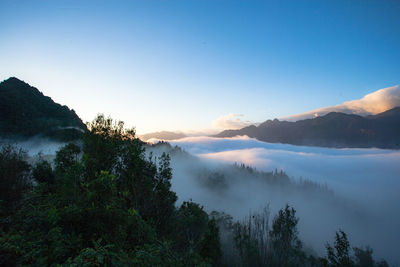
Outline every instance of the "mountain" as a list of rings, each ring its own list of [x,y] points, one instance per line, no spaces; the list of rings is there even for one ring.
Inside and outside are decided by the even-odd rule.
[[[400,107],[397,107],[375,115],[363,116],[334,112],[322,116],[311,119],[301,120],[294,122],[274,120],[268,120],[257,126],[252,125],[238,130],[226,130],[214,136],[217,137],[231,137],[239,135],[245,135],[262,141],[274,143],[284,143],[296,145],[331,147],[367,148],[372,147],[400,149]]]
[[[158,132],[157,132],[140,135],[139,138],[144,141],[147,141],[153,138],[163,140],[173,140],[180,139],[186,137],[186,135],[182,133],[178,132],[162,131]]]
[[[0,137],[14,139],[27,138],[35,136],[39,136],[48,138],[52,140],[63,141],[70,141],[78,138],[86,128],[85,124],[81,120],[77,115],[74,110],[70,110],[67,106],[63,106],[54,102],[51,98],[44,95],[36,88],[14,77],[12,77],[0,83]]]
[[[374,115],[396,107],[400,106],[400,88],[398,85],[396,86],[389,87],[378,90],[366,95],[360,99],[348,101],[338,105],[320,108],[303,113],[285,117],[281,118],[281,120],[288,121],[295,121],[307,119],[325,115],[331,112],[339,112],[348,114],[361,115],[361,116]]]

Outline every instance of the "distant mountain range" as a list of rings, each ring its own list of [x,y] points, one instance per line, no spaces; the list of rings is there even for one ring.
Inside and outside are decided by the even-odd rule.
[[[226,130],[214,136],[217,137],[232,137],[240,135],[245,135],[262,141],[274,143],[283,143],[296,145],[315,146],[345,148],[343,147],[355,148],[353,147],[366,148],[372,147],[398,149],[400,148],[400,107],[397,107],[375,115],[363,116],[334,112],[311,119],[300,120],[294,122],[274,120],[268,120],[256,126],[252,125],[238,130]]]
[[[338,112],[333,112],[310,119],[299,120],[292,122],[284,120],[267,120],[257,126],[253,125],[237,130],[225,130],[214,137],[231,137],[239,135],[245,135],[266,142],[311,146],[336,147],[351,147],[366,148],[371,147],[400,149],[400,107],[396,107],[374,115],[363,116]],[[56,103],[49,97],[42,94],[39,90],[14,77],[0,83],[0,138],[11,139],[24,139],[36,136],[44,137],[58,141],[69,141],[78,139],[86,129],[85,125],[75,112],[67,107]],[[368,112],[372,112],[369,103],[383,103],[387,106],[397,103],[400,91],[398,87],[391,87],[376,92],[365,97],[359,101],[350,101],[333,108],[350,108],[357,107],[359,111],[361,106]],[[139,136],[142,140],[146,141],[153,138],[165,140],[172,140],[186,137],[184,133],[162,131]],[[326,108],[322,111],[326,112],[330,109]]]
[[[81,120],[77,115],[74,110],[70,110],[67,106],[63,106],[54,102],[51,98],[43,95],[39,90],[16,78],[12,77],[0,83],[0,138],[13,139],[27,138],[36,136],[45,137],[57,141],[70,141],[79,138],[82,133],[86,128],[85,124]]]

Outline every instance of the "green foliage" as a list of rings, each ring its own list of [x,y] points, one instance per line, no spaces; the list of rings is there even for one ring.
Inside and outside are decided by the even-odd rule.
[[[44,183],[53,184],[54,182],[55,176],[50,163],[40,157],[38,162],[35,165],[32,170],[32,176],[35,181],[39,183]]]
[[[135,256],[133,260],[135,266],[185,266],[182,264],[182,260],[179,260],[178,256],[172,249],[171,245],[167,242],[158,242],[153,244],[147,244],[142,247],[136,251]]]
[[[79,154],[81,151],[80,147],[72,143],[69,143],[59,150],[56,154],[55,163],[56,167],[56,171],[63,173],[65,173],[69,167],[70,168],[74,163],[78,162]]]
[[[222,253],[220,240],[219,229],[214,219],[210,219],[208,223],[208,228],[206,232],[204,233],[203,237],[200,241],[199,246],[199,255],[211,263],[213,263],[218,266],[221,262]]]
[[[80,251],[78,255],[73,258],[69,258],[63,265],[68,266],[84,267],[101,266],[132,266],[133,262],[123,251],[116,251],[114,245],[110,244],[102,245],[102,240],[101,238],[93,242],[93,246],[85,248]]]
[[[208,218],[207,214],[199,204],[190,201],[188,202],[183,202],[181,206],[177,212],[178,224],[176,226],[178,241],[178,247],[182,250],[189,250],[197,248],[200,241],[203,235],[207,231]]]
[[[24,154],[10,147],[3,147],[0,154],[0,172],[2,185],[0,243],[0,266],[18,266],[22,265],[47,266],[206,266],[218,258],[212,249],[218,247],[218,230],[215,224],[209,222],[207,214],[196,203],[185,203],[178,211],[175,206],[177,196],[171,189],[172,172],[169,155],[164,154],[158,159],[146,159],[142,142],[134,137],[134,130],[124,130],[122,122],[115,123],[100,114],[90,126],[83,140],[83,150],[75,144],[67,144],[56,153],[54,171],[49,163],[40,158],[32,170],[32,177],[36,182],[32,187],[28,187],[30,166],[24,161]],[[10,207],[6,214],[5,207]]]
[[[298,236],[296,211],[287,205],[275,215],[270,228],[268,207],[260,213],[253,213],[243,222],[234,223],[231,216],[221,213],[212,213],[210,218],[200,205],[191,201],[183,202],[179,208],[175,207],[177,196],[171,189],[172,172],[169,154],[162,154],[159,158],[145,157],[143,143],[135,137],[135,130],[124,130],[122,122],[115,122],[100,115],[89,125],[83,139],[82,148],[75,144],[68,144],[57,152],[54,162],[54,172],[50,163],[40,158],[31,169],[22,151],[10,146],[3,146],[0,151],[0,266],[217,266],[354,266],[350,254],[350,245],[344,232],[337,233],[334,247],[327,246],[328,259],[317,259],[304,253]],[[364,249],[354,248],[356,266],[387,266],[385,260],[374,264],[371,248]],[[286,174],[276,172],[271,174],[260,174],[260,178],[285,180]],[[257,172],[241,166],[242,172]],[[37,183],[30,183],[30,179],[34,179]]]
[[[171,188],[172,170],[170,167],[170,158],[168,154],[163,153],[159,159],[158,166],[158,170],[153,183],[154,184],[153,191],[151,199],[152,199],[154,216],[152,216],[155,226],[159,233],[166,234],[170,229],[172,227],[171,222],[171,218],[175,211],[175,204],[177,197],[175,193],[170,190]]]
[[[0,206],[1,208],[0,212],[10,208],[18,201],[22,198],[22,192],[28,184],[28,175],[30,170],[30,166],[24,161],[25,154],[22,150],[10,145],[3,145],[0,150]]]
[[[85,163],[86,173],[87,179],[91,179],[102,170],[108,171],[112,172],[117,166],[120,155],[125,143],[132,147],[133,143],[137,144],[137,139],[134,139],[135,133],[134,129],[126,130],[124,128],[124,123],[121,121],[116,122],[110,118],[106,118],[100,113],[92,122],[87,124],[88,131],[83,135],[83,146],[84,154],[83,159]],[[144,151],[141,145],[135,148],[141,149],[139,153],[134,156],[138,157]],[[130,142],[123,142],[125,141],[132,141]]]
[[[117,190],[115,182],[115,177],[106,171],[101,171],[99,175],[94,179],[82,185],[86,190],[88,203],[91,203],[93,207],[102,208],[106,208],[113,203],[113,198],[117,196]]]

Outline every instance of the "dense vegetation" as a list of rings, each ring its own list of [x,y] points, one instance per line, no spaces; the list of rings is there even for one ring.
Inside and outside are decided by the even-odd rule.
[[[204,265],[217,262],[221,254],[218,239],[218,229],[214,223],[198,204],[191,202],[184,202],[179,208],[175,208],[176,194],[170,190],[172,177],[169,165],[169,156],[165,154],[156,159],[152,158],[146,159],[144,155],[143,143],[134,137],[134,131],[124,129],[122,122],[116,123],[99,115],[89,126],[88,130],[84,135],[82,148],[74,144],[68,144],[57,152],[53,166],[42,159],[30,168],[24,160],[23,153],[8,146],[2,148],[0,161],[1,167],[0,179],[1,183],[0,266],[29,265],[44,266],[48,265],[99,266],[103,265],[114,266],[183,266]]]
[[[32,167],[25,160],[24,153],[14,147],[2,146],[0,155],[0,266],[21,266],[25,265],[42,266],[236,266],[388,266],[385,262],[374,263],[371,249],[355,248],[353,257],[346,235],[342,232],[337,233],[334,246],[327,245],[327,258],[319,258],[305,252],[297,232],[298,219],[293,208],[287,206],[277,213],[269,226],[269,212],[267,208],[260,214],[251,214],[246,220],[234,222],[228,214],[214,212],[208,215],[202,207],[192,201],[184,202],[178,208],[176,204],[177,196],[171,189],[172,174],[169,155],[164,153],[159,157],[145,156],[144,145],[135,135],[134,130],[125,130],[122,122],[115,122],[100,115],[89,126],[83,137],[82,146],[70,143],[58,151],[53,164],[40,158]],[[243,166],[236,166],[246,172],[254,171]],[[270,177],[277,178],[285,175],[275,173]]]
[[[70,141],[79,138],[85,127],[85,126],[75,112],[67,107],[56,103],[49,97],[43,95],[39,90],[16,78],[10,78],[0,83],[0,137],[7,138],[21,138],[32,137],[38,135],[59,141]]]
[[[297,145],[313,146],[332,147],[370,147],[389,148],[400,149],[400,106],[392,109],[376,115],[363,117],[362,116],[345,114],[344,113],[332,112],[320,117],[293,122],[274,120],[268,120],[257,126],[252,125],[238,130],[226,130],[215,136],[217,137],[231,137],[239,135],[246,135],[262,141],[273,143],[283,143]]]
[[[322,267],[384,267],[389,266],[385,260],[375,261],[372,256],[373,251],[370,247],[362,248],[353,247],[353,253],[346,234],[340,230],[335,234],[334,245],[326,244],[327,256],[322,258],[317,256],[313,253],[306,250],[303,243],[299,238],[298,234],[297,225],[299,220],[294,209],[287,205],[277,213],[271,221],[269,208],[265,207],[261,212],[255,212],[251,213],[241,221],[234,222],[231,216],[222,212],[212,212],[211,215],[216,221],[220,229],[220,240],[223,253],[222,260],[225,266],[256,266],[293,267],[297,266]]]

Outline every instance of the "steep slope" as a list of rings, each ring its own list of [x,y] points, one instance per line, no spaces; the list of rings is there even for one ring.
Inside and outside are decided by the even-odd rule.
[[[258,126],[250,126],[237,130],[226,130],[216,135],[216,137],[231,137],[239,135],[247,135],[262,141],[276,143],[284,143],[298,145],[333,147],[356,147],[365,148],[369,147],[390,148],[400,149],[400,106],[379,114],[365,117],[335,112],[332,112],[320,117],[293,122],[274,120],[268,120]]]
[[[5,138],[10,138],[14,139],[38,136],[46,137],[54,140],[65,141],[69,141],[78,138],[82,132],[87,128],[74,111],[65,106],[56,103],[49,97],[43,95],[39,90],[16,78],[12,77],[0,83],[0,137]]]

